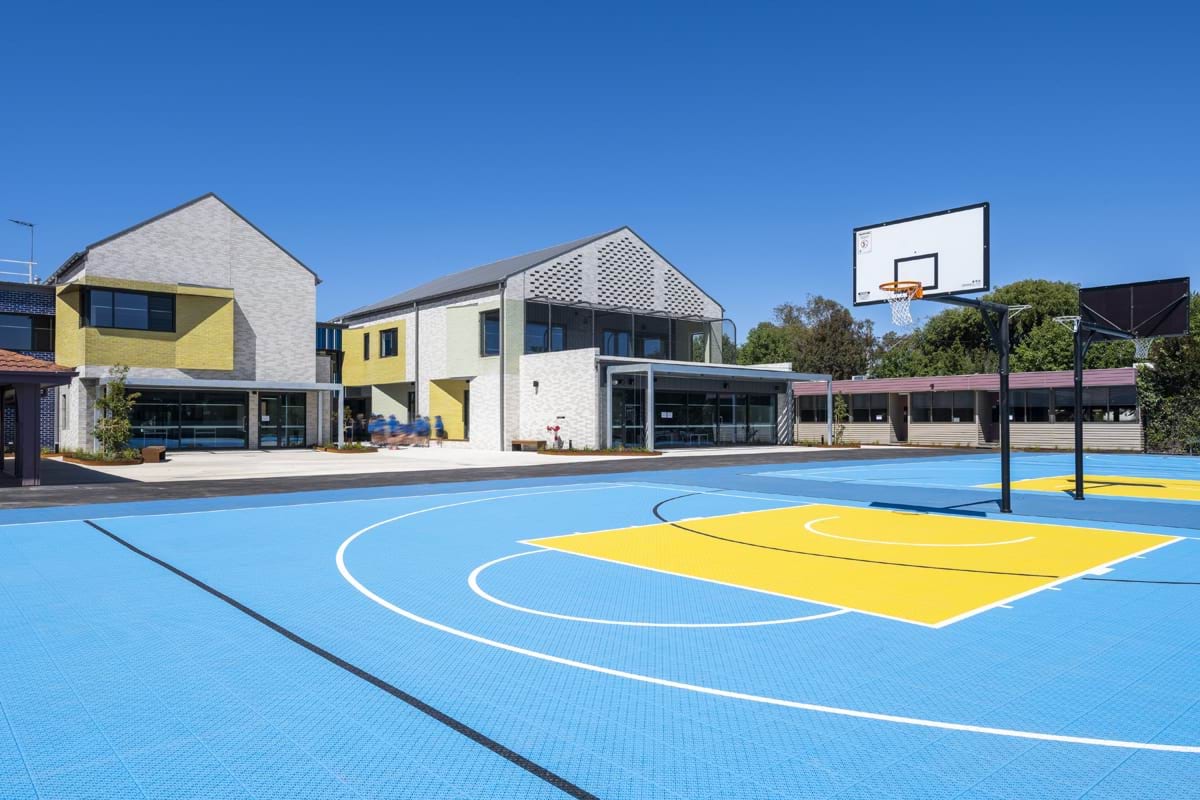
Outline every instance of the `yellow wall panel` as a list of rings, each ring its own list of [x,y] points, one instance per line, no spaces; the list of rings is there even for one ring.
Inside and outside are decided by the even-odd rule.
[[[429,419],[432,426],[437,416],[441,416],[449,439],[465,439],[464,402],[465,393],[469,388],[469,382],[465,380],[435,380],[429,382]]]
[[[402,320],[393,320],[386,322],[347,329],[342,332],[344,358],[342,368],[343,383],[348,386],[363,386],[388,384],[404,382],[406,377],[406,323]],[[397,355],[384,358],[380,356],[380,331],[397,328]],[[364,334],[369,335],[370,359],[364,359],[363,340]]]

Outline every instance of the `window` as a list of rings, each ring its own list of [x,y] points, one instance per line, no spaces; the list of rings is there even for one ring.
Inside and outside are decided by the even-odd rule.
[[[932,392],[912,393],[911,398],[911,420],[915,423],[933,422],[938,423],[974,423],[974,393],[970,391],[957,391],[955,392]]]
[[[500,330],[499,309],[480,312],[480,355],[485,356],[495,356],[500,354]]]
[[[707,359],[707,335],[703,332],[694,332],[691,336],[691,360],[695,362],[705,362]]]
[[[1030,389],[1028,390],[1011,390],[1010,395],[1010,417],[1012,422],[1050,422],[1050,389]]]
[[[342,347],[341,336],[341,329],[335,327],[319,326],[316,329],[316,349],[319,351],[340,351]]]
[[[379,353],[380,358],[394,357],[398,355],[398,328],[392,328],[380,331],[379,338],[380,338]]]
[[[370,360],[370,333],[363,333],[363,360]]]
[[[1110,387],[1085,387],[1083,391],[1082,416],[1084,422],[1137,422],[1139,418],[1137,406],[1136,390],[1135,386],[1114,386]],[[1055,389],[1055,421],[1061,423],[1072,423],[1074,408],[1074,389]]]
[[[86,296],[85,324],[92,327],[99,327],[168,332],[175,331],[175,295],[99,289],[88,289]]]
[[[602,354],[612,356],[631,356],[631,336],[629,331],[607,329],[603,331],[602,346]]]
[[[1114,386],[1108,388],[1109,396],[1109,409],[1112,422],[1138,422],[1138,415],[1136,391],[1135,386]]]
[[[565,349],[565,325],[557,323],[550,326],[543,322],[527,322],[525,332],[525,353],[541,353],[551,351],[561,351]]]
[[[872,394],[858,394],[850,396],[851,422],[886,422],[888,418],[888,395],[884,393],[874,393]]]
[[[50,352],[54,350],[53,333],[54,317],[45,315],[9,314],[4,312],[0,317],[0,348],[11,350]]]
[[[827,399],[825,395],[797,396],[795,410],[797,422],[827,422]]]
[[[665,358],[667,349],[666,340],[660,336],[648,336],[644,335],[639,338],[639,356],[646,358]]]

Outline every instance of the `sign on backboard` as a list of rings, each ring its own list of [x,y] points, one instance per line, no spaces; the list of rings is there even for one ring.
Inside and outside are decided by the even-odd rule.
[[[924,297],[982,292],[990,289],[989,260],[989,203],[968,206],[856,228],[853,232],[854,263],[853,290],[854,306],[886,303],[893,292],[880,289],[880,284],[897,281],[921,281]]]

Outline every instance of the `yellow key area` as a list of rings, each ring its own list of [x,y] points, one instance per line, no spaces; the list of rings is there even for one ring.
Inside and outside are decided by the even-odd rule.
[[[1070,577],[1178,540],[1167,536],[1054,525],[817,504],[530,540],[528,544],[583,556],[771,593],[930,626],[946,625],[977,611]]]
[[[1084,493],[1106,496],[1128,497],[1171,500],[1200,501],[1200,481],[1194,480],[1145,477],[1084,475]],[[1074,491],[1074,475],[1061,476],[1013,481],[1012,488],[1016,490],[1069,493]],[[986,485],[980,488],[1000,488],[1000,483]]]

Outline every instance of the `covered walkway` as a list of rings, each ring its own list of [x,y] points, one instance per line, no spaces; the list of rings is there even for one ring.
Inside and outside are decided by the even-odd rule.
[[[68,384],[76,375],[75,371],[38,358],[0,349],[0,405],[2,409],[4,449],[13,453],[13,470],[11,474],[4,471],[4,464],[0,462],[0,479],[5,485],[11,481],[24,486],[40,485],[40,430],[42,425],[40,403],[41,394],[44,389]]]

